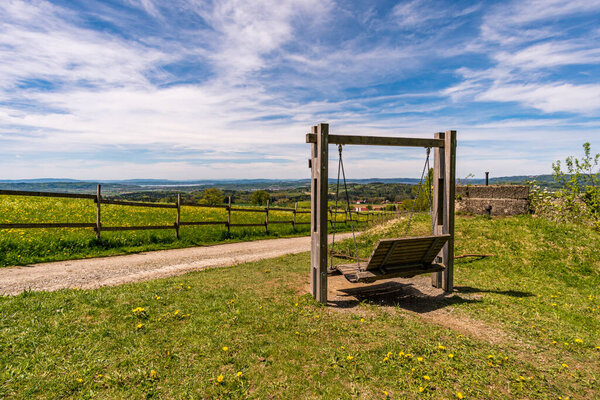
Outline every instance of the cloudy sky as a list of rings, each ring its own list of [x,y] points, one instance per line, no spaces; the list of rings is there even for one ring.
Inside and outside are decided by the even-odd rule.
[[[30,1],[4,0],[0,2],[0,179],[55,177],[86,179],[155,178],[192,179],[227,178],[304,178],[309,175],[304,135],[316,122],[330,122],[330,133],[432,137],[433,132],[458,129],[458,177],[491,171],[492,176],[550,173],[552,161],[581,152],[581,143],[591,141],[593,150],[600,152],[600,0],[444,1],[224,0],[82,0]],[[424,158],[424,149],[346,148],[347,173],[352,177],[418,177]]]

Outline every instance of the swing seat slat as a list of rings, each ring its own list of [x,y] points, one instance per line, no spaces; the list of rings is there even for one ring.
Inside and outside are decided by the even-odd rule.
[[[366,265],[361,263],[362,268],[360,272],[357,264],[345,264],[336,266],[337,270],[345,276],[348,281],[355,283],[363,282],[367,283],[382,279],[387,279],[401,277],[410,277],[421,274],[440,271],[445,268],[442,264],[434,263],[435,258],[450,238],[450,234],[437,235],[379,240]]]

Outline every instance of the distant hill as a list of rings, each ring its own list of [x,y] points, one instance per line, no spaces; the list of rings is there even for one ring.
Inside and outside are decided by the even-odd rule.
[[[97,183],[102,184],[103,194],[119,194],[146,191],[157,191],[190,192],[202,190],[207,187],[217,187],[223,190],[245,190],[250,191],[264,189],[274,191],[287,190],[295,188],[307,187],[311,184],[309,179],[286,180],[268,179],[240,179],[218,180],[182,180],[148,179],[84,181],[72,179],[52,178],[40,178],[38,179],[10,180],[0,180],[0,189],[9,190],[42,191],[80,193],[95,193]],[[541,184],[551,184],[553,180],[552,175],[522,175],[518,176],[496,177],[490,179],[490,184],[522,184],[534,179]],[[420,183],[418,178],[368,178],[366,179],[348,179],[348,182],[358,184],[370,184],[374,183],[391,184],[407,184],[412,185]],[[458,184],[483,184],[485,179],[459,179]],[[336,180],[330,178],[330,184],[334,184]]]

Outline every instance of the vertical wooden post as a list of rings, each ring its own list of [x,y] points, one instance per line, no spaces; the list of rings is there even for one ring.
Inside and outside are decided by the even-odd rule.
[[[268,232],[268,228],[269,212],[269,208],[270,200],[267,200],[267,204],[265,210],[266,210],[265,223],[265,228],[267,234]]]
[[[96,238],[100,240],[101,224],[101,186],[99,183],[97,186],[96,205],[97,203],[96,224]]]
[[[444,177],[445,155],[443,149],[438,148],[434,148],[433,161],[434,168],[433,177],[432,211],[432,220],[433,234],[438,235],[442,233],[443,224],[444,204],[443,198],[444,188]],[[434,272],[432,275],[432,286],[440,289],[442,282],[442,272]],[[443,249],[436,258],[436,262],[443,263],[445,253]],[[439,132],[434,135],[434,139],[444,139],[444,132]]]
[[[452,292],[453,288],[454,240],[455,198],[455,174],[456,152],[456,131],[449,131],[436,133],[435,138],[444,140],[444,149],[435,148],[434,153],[434,177],[433,208],[432,222],[434,229],[434,234],[451,234],[450,238],[437,257],[437,261],[442,263],[445,267],[444,271],[432,274],[432,285],[435,287],[441,287],[447,292]]]
[[[181,195],[179,192],[177,195],[176,209],[177,211],[175,227],[176,231],[176,237],[178,240],[180,236],[180,232],[179,230],[180,226],[181,208]]]
[[[298,202],[295,202],[295,203],[293,214],[293,218],[292,223],[294,230],[296,226],[296,218],[297,214]]]
[[[446,263],[445,261],[446,268],[443,272],[442,279],[442,287],[444,291],[449,293],[453,291],[453,276],[454,254],[455,206],[455,188],[456,150],[457,142],[455,130],[450,130],[445,132],[445,144],[444,148],[445,158],[445,203],[444,228],[443,233],[447,233],[451,235],[445,246]]]
[[[231,197],[230,195],[228,198],[228,204],[227,209],[228,213],[227,224],[227,229],[228,235],[230,234],[231,216],[231,206],[232,202]]]
[[[311,144],[311,287],[312,293],[315,299],[323,304],[327,304],[327,238],[328,226],[327,222],[328,212],[328,124],[320,124],[312,128],[312,133],[317,135],[317,139],[316,143]]]

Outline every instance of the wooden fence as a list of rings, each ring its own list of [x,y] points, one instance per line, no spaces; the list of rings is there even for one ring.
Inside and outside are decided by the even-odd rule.
[[[208,205],[188,203],[183,204],[179,193],[175,203],[160,203],[140,202],[116,200],[103,198],[101,192],[101,185],[97,185],[97,194],[86,194],[43,192],[7,190],[0,190],[0,195],[13,196],[28,196],[61,198],[84,199],[93,200],[96,205],[96,223],[0,223],[0,229],[70,228],[92,228],[96,233],[98,239],[102,231],[155,230],[174,229],[177,239],[180,234],[180,226],[223,225],[229,233],[232,227],[264,227],[267,233],[271,224],[291,224],[294,228],[299,225],[309,225],[311,222],[296,221],[297,214],[311,214],[309,209],[298,209],[298,204],[293,208],[270,207],[269,203],[263,208],[248,208],[232,206],[231,197],[228,197],[228,205]],[[104,226],[101,221],[102,209],[101,204],[141,207],[176,209],[176,221],[171,225],[125,226]],[[339,225],[351,223],[360,224],[367,224],[377,222],[383,222],[397,216],[399,212],[379,211],[354,211],[329,209],[330,215],[329,223]],[[181,221],[181,206],[225,209],[227,213],[227,221]],[[265,213],[264,223],[231,223],[233,212],[260,213]],[[292,220],[271,220],[269,216],[270,212],[292,212]],[[338,214],[344,214],[344,220],[338,220]]]

